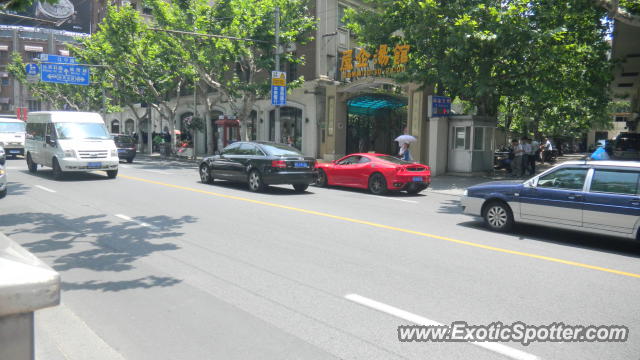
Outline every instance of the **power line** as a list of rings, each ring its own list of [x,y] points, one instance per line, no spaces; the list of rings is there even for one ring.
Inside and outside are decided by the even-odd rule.
[[[239,37],[229,36],[210,34],[199,33],[187,31],[173,30],[165,29],[150,27],[149,29],[154,31],[158,31],[177,34],[197,36],[213,38],[218,38],[243,41],[248,41],[264,43],[271,43],[268,41],[260,40],[248,38],[243,38]]]

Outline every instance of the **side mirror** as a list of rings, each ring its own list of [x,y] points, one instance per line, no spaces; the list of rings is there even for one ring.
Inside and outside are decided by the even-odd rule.
[[[56,140],[51,138],[51,136],[50,135],[46,135],[45,138],[46,143],[50,145],[55,147],[56,145]]]
[[[533,178],[527,182],[528,187],[537,187],[538,179],[538,177],[534,177],[536,178]]]
[[[337,163],[337,160],[332,160],[332,163],[335,164]]]
[[[0,156],[0,165],[5,165],[6,161],[6,158],[4,154]]]

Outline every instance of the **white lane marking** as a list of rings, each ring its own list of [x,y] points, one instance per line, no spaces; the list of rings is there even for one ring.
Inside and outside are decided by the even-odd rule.
[[[146,227],[154,228],[155,227],[147,223],[139,221],[130,217],[126,215],[120,214],[115,214],[115,216],[125,220],[128,221],[130,221],[136,223],[141,226]]]
[[[437,322],[409,312],[356,294],[347,294],[344,298],[359,304],[394,316],[411,322],[419,325],[432,326],[442,326],[445,325]],[[469,343],[503,355],[512,359],[521,360],[538,360],[539,357],[522,351],[517,349],[506,346],[499,343],[487,342],[471,342]]]
[[[392,200],[399,201],[401,201],[411,203],[418,203],[420,202],[412,200],[398,199],[389,197],[379,196],[375,196],[382,199]]]
[[[45,191],[53,193],[56,193],[56,191],[45,187],[40,185],[35,185],[35,187],[39,188]]]

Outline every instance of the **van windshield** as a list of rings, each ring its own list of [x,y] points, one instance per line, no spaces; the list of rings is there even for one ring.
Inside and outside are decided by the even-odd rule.
[[[15,122],[10,122],[6,123],[0,122],[0,133],[10,133],[25,132],[25,123]]]
[[[102,139],[106,140],[111,138],[104,124],[98,123],[77,123],[55,123],[55,128],[59,139]]]

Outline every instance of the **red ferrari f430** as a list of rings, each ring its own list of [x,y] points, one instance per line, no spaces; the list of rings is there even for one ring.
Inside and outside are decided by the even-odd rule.
[[[321,186],[341,186],[368,189],[374,194],[380,195],[390,191],[406,191],[411,194],[415,194],[427,188],[430,184],[431,177],[430,168],[424,165],[404,161],[390,155],[371,153],[354,153],[329,163],[316,163],[317,178],[316,185]]]

